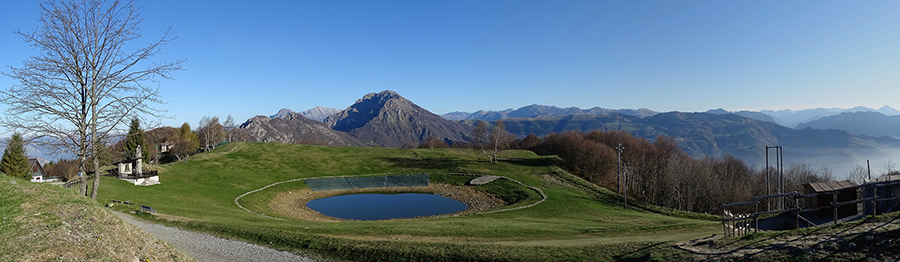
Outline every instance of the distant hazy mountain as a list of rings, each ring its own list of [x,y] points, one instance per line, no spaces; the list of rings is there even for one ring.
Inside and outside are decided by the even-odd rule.
[[[644,118],[657,114],[657,112],[645,108],[637,109],[609,109],[597,107],[589,109],[583,109],[576,107],[570,107],[564,108],[553,106],[539,105],[535,104],[517,109],[508,109],[500,111],[486,111],[482,110],[471,113],[463,112],[453,112],[442,115],[443,118],[450,120],[476,120],[494,121],[499,119],[512,118],[554,117],[583,114],[594,115],[617,113]]]
[[[729,154],[742,159],[751,165],[762,166],[765,162],[765,146],[784,145],[784,158],[787,164],[802,163],[832,168],[836,174],[842,174],[859,161],[867,159],[888,159],[900,156],[900,140],[889,138],[878,138],[862,135],[855,135],[843,130],[791,129],[773,123],[744,117],[734,114],[719,114],[670,112],[642,118],[620,114],[596,115],[575,115],[562,117],[513,118],[503,120],[509,132],[521,137],[534,133],[539,136],[571,130],[622,130],[651,141],[661,134],[674,138],[685,151],[695,157],[701,158],[706,156],[717,157]]]
[[[296,112],[288,112],[276,118],[272,118],[263,116],[257,116],[248,120],[238,127],[247,130],[250,142],[268,142],[291,143],[338,146],[365,146],[365,144],[345,133],[333,129],[321,122],[309,119]]]
[[[466,141],[472,129],[457,122],[447,120],[422,108],[392,91],[387,90],[379,93],[371,93],[358,100],[353,105],[342,111],[326,118],[324,122],[334,129],[340,131],[344,131],[362,141],[380,146],[393,147],[400,147],[406,144],[418,144],[433,135],[446,141]]]
[[[780,124],[787,127],[796,127],[798,124],[815,120],[825,117],[836,115],[847,112],[879,112],[888,116],[900,114],[900,111],[897,110],[888,106],[884,106],[876,110],[871,108],[861,106],[848,109],[836,108],[821,108],[798,110],[780,110],[776,111],[768,110],[764,110],[760,112],[771,116]]]
[[[885,115],[890,116],[900,115],[900,110],[898,110],[888,106],[883,106],[876,111]]]
[[[270,118],[284,118],[288,116],[292,113],[296,113],[295,112],[287,108],[282,108],[282,109],[278,111],[275,115],[271,115]]]
[[[777,121],[771,116],[763,113],[750,111],[743,111],[731,112],[720,108],[721,109],[717,109],[709,110],[705,113],[716,114],[734,114],[745,117],[762,121],[773,123],[777,123]]]
[[[313,108],[305,111],[300,112],[301,115],[310,119],[318,121],[323,122],[325,118],[341,111],[340,109],[331,108],[327,108],[319,106]]]
[[[28,158],[34,158],[38,159],[40,163],[45,164],[50,161],[54,161],[55,162],[59,159],[74,159],[75,155],[71,153],[67,152],[62,152],[58,149],[48,146],[37,145],[36,143],[27,143],[24,147],[26,152],[25,153]],[[0,155],[5,150],[9,137],[0,138]]]
[[[844,113],[837,115],[825,117],[809,122],[799,124],[796,129],[812,128],[815,129],[836,129],[845,130],[855,134],[861,134],[873,136],[891,136],[896,138],[900,138],[900,115],[888,116],[879,112],[856,112],[852,113]]]
[[[342,110],[331,108],[327,108],[319,106],[315,106],[317,107],[301,112],[296,112],[307,118],[321,122],[327,117],[333,114],[340,112]],[[270,118],[284,118],[295,112],[287,108],[283,108],[274,115],[271,115]]]

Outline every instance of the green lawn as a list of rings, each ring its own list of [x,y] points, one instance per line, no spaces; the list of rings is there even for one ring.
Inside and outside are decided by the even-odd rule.
[[[135,186],[113,178],[103,177],[98,199],[102,203],[113,199],[149,205],[164,214],[187,218],[189,222],[167,222],[181,226],[264,244],[283,249],[312,252],[326,256],[369,261],[446,260],[605,260],[632,258],[650,259],[645,254],[666,254],[672,251],[659,243],[677,241],[717,233],[719,222],[663,215],[651,208],[624,210],[610,203],[608,191],[578,184],[577,180],[552,167],[553,159],[536,155],[528,151],[505,151],[500,158],[517,160],[490,164],[480,153],[462,149],[400,149],[325,147],[268,143],[231,143],[206,154],[196,155],[187,162],[163,166],[159,176],[162,184],[146,187]],[[390,221],[313,222],[287,219],[282,221],[251,214],[239,208],[233,201],[237,196],[279,181],[309,177],[395,173],[400,172],[467,173],[505,176],[541,189],[547,194],[547,200],[533,207],[506,212],[426,219]],[[251,194],[241,199],[241,204],[253,211],[279,217],[266,205],[276,193],[305,187],[304,182],[290,182]],[[525,205],[541,198],[529,189],[530,194],[517,205]],[[509,186],[487,184],[482,190],[508,190]],[[434,180],[455,180],[435,176]]]

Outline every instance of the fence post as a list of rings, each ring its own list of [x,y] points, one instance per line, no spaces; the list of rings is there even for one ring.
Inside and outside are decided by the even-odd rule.
[[[723,218],[722,222],[723,230],[723,234],[726,236],[724,237],[728,237],[727,227],[726,223],[727,219],[727,216],[726,209],[723,204]]]
[[[833,204],[834,220],[834,225],[837,225],[838,221],[838,207],[840,207],[836,204],[838,203],[837,198],[837,191],[836,191],[832,194],[833,196],[833,201],[832,206]]]
[[[759,219],[759,215],[756,215],[757,212],[758,214],[758,204],[759,204],[758,200],[754,202],[755,209],[754,214],[754,229],[755,227],[754,233],[758,233],[759,228],[758,223]]]
[[[872,206],[873,206],[872,215],[877,215],[877,200],[879,197],[877,193],[877,178],[875,182],[871,184],[872,186],[873,191],[873,195]]]

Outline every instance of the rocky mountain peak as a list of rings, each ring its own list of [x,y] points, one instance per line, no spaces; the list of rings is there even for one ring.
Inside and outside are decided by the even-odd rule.
[[[341,110],[333,108],[328,108],[317,106],[313,108],[299,113],[310,119],[318,121],[323,122],[325,118],[341,111]]]
[[[402,118],[402,116],[407,116],[419,114],[423,109],[393,91],[387,90],[378,93],[369,93],[348,108],[324,119],[324,122],[336,130],[347,131],[364,126],[364,125],[377,118]]]
[[[295,112],[287,108],[282,108],[282,109],[278,111],[275,115],[271,115],[270,118],[283,118],[289,115],[290,113],[294,113]]]
[[[471,128],[452,121],[448,121],[422,108],[393,91],[387,90],[378,93],[371,93],[366,95],[351,106],[340,112],[327,117],[324,122],[335,130],[344,131],[363,140],[390,147],[399,147],[405,144],[416,144],[432,136],[451,141],[464,141]]]

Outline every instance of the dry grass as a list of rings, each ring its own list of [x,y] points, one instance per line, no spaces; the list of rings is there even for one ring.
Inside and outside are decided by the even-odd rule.
[[[0,175],[0,236],[3,240],[0,246],[0,261],[194,261],[193,259],[137,228],[122,221],[105,208],[85,197],[79,196],[73,191],[48,184],[37,184]]]

